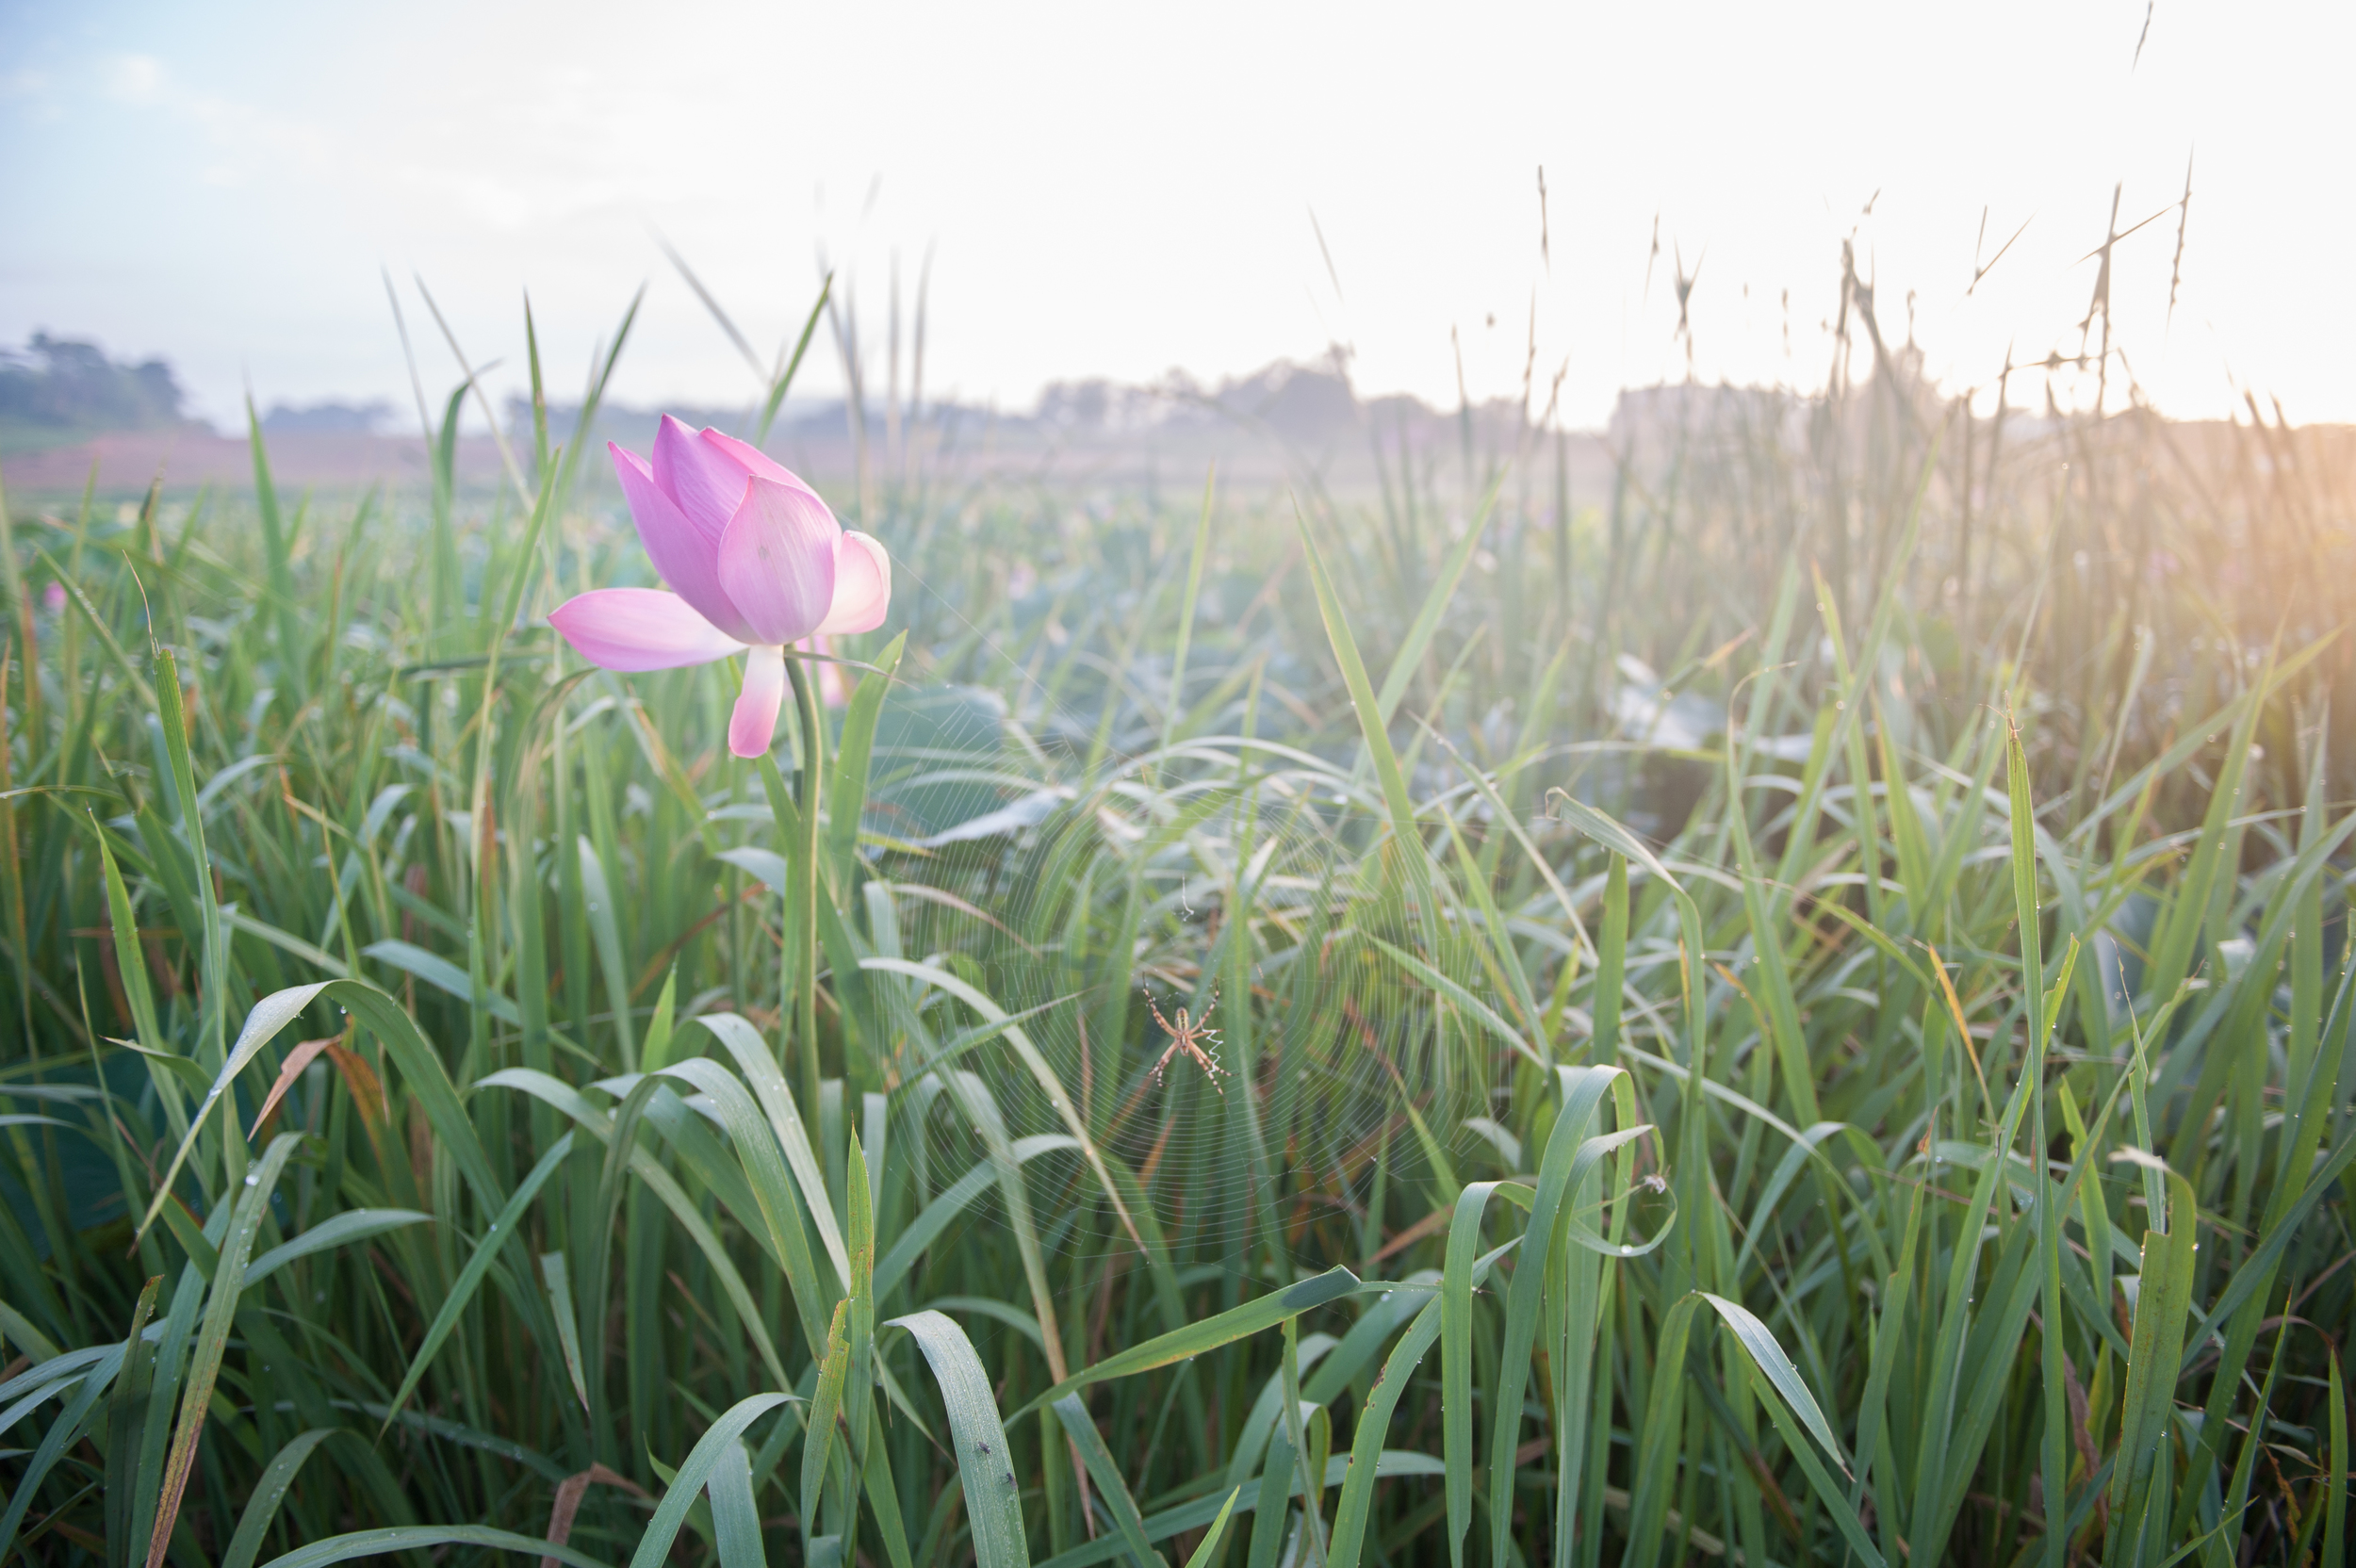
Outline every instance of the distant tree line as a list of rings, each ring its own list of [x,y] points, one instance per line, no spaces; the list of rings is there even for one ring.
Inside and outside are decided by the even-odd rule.
[[[0,349],[0,423],[61,432],[157,428],[182,423],[185,395],[170,365],[159,357],[134,364],[111,360],[96,343],[35,333],[24,351]]]

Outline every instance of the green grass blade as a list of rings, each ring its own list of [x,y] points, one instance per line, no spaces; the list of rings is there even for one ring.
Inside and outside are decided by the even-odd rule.
[[[1486,525],[1505,480],[1502,471],[1494,478],[1463,533],[1449,550],[1409,627],[1387,672],[1374,707],[1378,724],[1387,726],[1424,658],[1445,612],[1485,533]]]
[[[1174,743],[1178,722],[1184,710],[1183,696],[1190,645],[1192,640],[1202,580],[1209,546],[1216,491],[1217,470],[1215,462],[1208,469],[1178,618],[1178,631],[1161,736],[1161,745],[1166,750]]]
[[[1427,1302],[1386,1358],[1372,1391],[1358,1413],[1350,1462],[1336,1507],[1328,1560],[1329,1568],[1358,1568],[1372,1511],[1374,1483],[1383,1439],[1414,1372],[1443,1330],[1441,1300]]]
[[[483,1526],[415,1526],[376,1528],[346,1533],[306,1545],[272,1560],[263,1568],[326,1568],[329,1564],[409,1552],[426,1552],[445,1546],[473,1546],[533,1557],[553,1558],[574,1568],[609,1568],[602,1560],[568,1545],[560,1546],[542,1539]]]
[[[831,270],[826,273],[790,355],[777,374],[771,379],[752,440],[756,447],[764,445],[777,416],[794,382],[831,296],[834,274]]]
[[[542,1254],[538,1261],[549,1310],[555,1322],[565,1370],[573,1392],[584,1413],[592,1410],[578,1326],[580,1308],[576,1301],[564,1253],[561,1250]]]
[[[845,1330],[850,1305],[847,1297],[835,1305],[818,1371],[808,1420],[799,1481],[800,1515],[806,1543],[817,1537],[826,1510],[825,1491],[833,1474],[851,1348]]]
[[[631,1152],[630,1171],[655,1193],[709,1267],[773,1379],[780,1382],[790,1381],[759,1306],[723,1242],[681,1184],[643,1148]],[[578,1091],[546,1074],[524,1069],[508,1069],[485,1077],[478,1086],[517,1088],[564,1112],[603,1143],[614,1134],[610,1118],[594,1108]]]
[[[1361,1282],[1348,1268],[1337,1266],[1317,1276],[1121,1350],[1068,1378],[1029,1401],[1015,1415],[1019,1420],[1064,1395],[1098,1382],[1124,1378],[1186,1360],[1276,1326],[1289,1318],[1358,1291]]]
[[[1081,1398],[1075,1394],[1061,1396],[1051,1406],[1064,1432],[1078,1450],[1090,1477],[1094,1479],[1137,1568],[1163,1568],[1163,1560],[1152,1548],[1145,1535],[1142,1516],[1118,1464]]]
[[[586,915],[605,983],[611,1018],[620,1050],[619,1064],[623,1071],[637,1070],[629,990],[631,977],[625,962],[614,894],[602,859],[588,836],[581,836],[577,844],[581,883],[587,905]]]
[[[1507,1184],[1493,1181],[1468,1184],[1458,1196],[1448,1230],[1446,1263],[1436,1327],[1442,1343],[1443,1455],[1447,1466],[1446,1490],[1450,1563],[1461,1564],[1464,1538],[1471,1525],[1474,1452],[1472,1378],[1472,1271],[1480,1247],[1481,1219],[1490,1198]]]
[[[2167,1231],[2148,1230],[2143,1237],[2140,1280],[2119,1428],[2119,1464],[2113,1469],[2110,1491],[2114,1560],[2121,1543],[2139,1538],[2173,1415],[2178,1367],[2184,1344],[2185,1318],[2191,1294],[2196,1229],[2196,1204],[2191,1185],[2176,1171],[2166,1169],[2170,1197]],[[2153,1157],[2137,1152],[2123,1152],[2113,1158],[2141,1161]]]
[[[2349,1434],[2348,1404],[2339,1354],[2335,1348],[2330,1352],[2328,1474],[2324,1543],[2320,1562],[2345,1561],[2347,1499],[2350,1484],[2352,1454]]]
[[[416,1211],[398,1209],[352,1209],[333,1217],[256,1258],[247,1267],[242,1287],[249,1290],[272,1272],[303,1257],[421,1223],[432,1223],[434,1217]]]
[[[1489,1488],[1493,1563],[1503,1568],[1510,1554],[1514,1463],[1530,1364],[1539,1326],[1541,1298],[1551,1279],[1562,1203],[1612,1145],[1609,1140],[1589,1139],[1587,1130],[1615,1080],[1626,1076],[1623,1068],[1596,1065],[1556,1069],[1563,1101],[1540,1164],[1535,1196],[1507,1299],[1504,1336],[1497,1366],[1498,1381],[1491,1396],[1492,1426]]]
[[[754,1493],[750,1458],[741,1439],[722,1448],[707,1485],[719,1568],[766,1568],[760,1519]]]
[[[1388,809],[1393,830],[1401,845],[1420,844],[1414,826],[1415,812],[1407,784],[1354,637],[1305,518],[1298,518],[1299,531],[1320,616],[1330,643],[1338,662]]]
[[[842,887],[848,890],[857,854],[858,838],[868,791],[874,743],[882,710],[907,645],[908,633],[902,630],[875,661],[875,668],[863,674],[847,705],[836,759],[829,825],[830,841]]]
[[[124,1355],[119,1347],[91,1367],[86,1374],[13,1484],[11,1499],[4,1514],[0,1514],[0,1558],[4,1558],[48,1474],[80,1436],[102,1397],[107,1393]]]
[[[1099,1178],[1101,1189],[1132,1238],[1142,1249],[1146,1245],[1104,1158],[1077,1110],[1075,1101],[1026,1032],[1015,1025],[1006,1011],[984,992],[952,973],[902,959],[877,956],[860,959],[860,969],[896,973],[938,987],[966,1004],[990,1023],[1004,1025],[1004,1037],[1046,1096]]]
[[[1011,1468],[1012,1457],[991,1392],[991,1383],[963,1330],[941,1313],[925,1311],[891,1320],[891,1326],[906,1329],[916,1340],[933,1372],[946,1409],[972,1530],[972,1545],[977,1568],[1029,1568],[1030,1556],[1022,1515],[1021,1490]],[[1023,1413],[1044,1402],[1044,1396]]]
[[[827,1342],[826,1323],[843,1291],[821,1282],[800,1220],[792,1180],[771,1124],[743,1083],[714,1059],[695,1058],[675,1063],[663,1073],[708,1096],[716,1108],[750,1184],[772,1243],[773,1254],[782,1261],[805,1338],[813,1358],[824,1358]]]
[[[140,1431],[154,1375],[155,1350],[144,1343],[141,1336],[154,1312],[162,1280],[160,1275],[148,1279],[135,1307],[123,1348],[125,1359],[110,1389],[106,1448],[106,1529],[107,1568],[126,1568],[135,1550],[133,1531]]]
[[[564,1133],[528,1173],[489,1226],[454,1282],[409,1363],[408,1369],[388,1406],[386,1423],[405,1406],[437,1352],[455,1328],[493,1263],[522,1228],[522,1219],[544,1184],[562,1165],[571,1151],[574,1134]],[[569,1312],[558,1315],[560,1333],[572,1321]]]
[[[665,1560],[695,1497],[722,1470],[725,1463],[743,1463],[742,1436],[756,1419],[788,1402],[789,1395],[763,1392],[740,1400],[711,1424],[673,1477],[630,1560],[630,1568],[654,1568]]]
[[[776,1059],[750,1022],[734,1014],[714,1013],[696,1019],[722,1042],[763,1113],[835,1269],[838,1282],[847,1289],[850,1282],[849,1251],[837,1222],[818,1158],[809,1139],[807,1122]],[[681,1063],[679,1074],[709,1091],[709,1072],[692,1063]]]
[[[1218,1514],[1186,1563],[1186,1568],[1207,1568],[1215,1560],[1226,1526],[1236,1504],[1239,1489],[1232,1489]]]
[[[326,1428],[303,1431],[284,1445],[265,1469],[240,1514],[236,1531],[218,1568],[251,1568],[282,1500],[306,1460],[326,1440],[338,1434],[341,1429]]]
[[[1656,1341],[1653,1380],[1642,1427],[1634,1431],[1633,1475],[1628,1518],[1628,1548],[1622,1560],[1627,1568],[1651,1568],[1659,1561],[1667,1532],[1665,1527],[1670,1490],[1677,1478],[1685,1439],[1687,1350],[1693,1313],[1700,1301],[1699,1295],[1688,1295],[1676,1301],[1662,1317]]]
[[[182,1401],[182,1412],[165,1469],[163,1488],[145,1568],[159,1568],[168,1549],[231,1331],[247,1263],[281,1171],[303,1136],[286,1132],[275,1136],[236,1205],[197,1339]]]

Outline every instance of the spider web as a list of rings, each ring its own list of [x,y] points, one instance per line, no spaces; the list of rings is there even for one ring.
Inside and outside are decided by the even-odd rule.
[[[877,737],[867,825],[924,852],[887,851],[872,859],[866,916],[896,927],[901,958],[943,975],[936,985],[896,972],[869,977],[891,1033],[889,1137],[920,1165],[920,1189],[938,1196],[997,1156],[1020,1163],[1023,1199],[992,1174],[948,1230],[1028,1225],[1044,1253],[1111,1257],[1156,1232],[1173,1257],[1259,1275],[1270,1226],[1282,1228],[1290,1260],[1354,1265],[1429,1198],[1388,1188],[1386,1224],[1370,1233],[1366,1215],[1391,1154],[1430,1136],[1457,1159],[1513,1165],[1480,1131],[1488,1086],[1457,1081],[1464,1021],[1383,955],[1377,939],[1422,948],[1411,926],[1436,918],[1383,891],[1371,844],[1384,818],[1373,780],[1350,754],[1317,756],[1222,728],[1166,749],[1141,718],[1125,726],[1019,685],[1017,704],[971,687],[894,691]],[[1217,1080],[1171,1040],[1181,1009],[1199,1026],[1213,1004]],[[1478,968],[1433,956],[1462,946],[1442,940],[1426,956],[1477,996],[1491,992]],[[1092,776],[1080,765],[1102,736],[1106,759]],[[993,1009],[1018,1021],[992,1031]]]

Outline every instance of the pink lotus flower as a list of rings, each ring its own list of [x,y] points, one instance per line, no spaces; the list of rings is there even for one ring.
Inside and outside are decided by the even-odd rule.
[[[698,433],[664,415],[648,462],[617,445],[608,444],[642,544],[672,592],[627,588],[595,590],[576,596],[550,613],[550,622],[581,656],[603,668],[632,673],[705,663],[746,649],[748,662],[729,728],[730,750],[743,759],[768,751],[786,686],[784,646],[809,638],[866,631],[882,624],[891,594],[890,560],[877,540],[843,528],[814,490],[758,449],[709,428]]]

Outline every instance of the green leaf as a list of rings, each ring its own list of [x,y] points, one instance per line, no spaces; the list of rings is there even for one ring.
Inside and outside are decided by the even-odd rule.
[[[629,988],[630,977],[626,965],[614,897],[603,862],[588,836],[580,836],[577,845],[588,924],[596,944],[600,971],[605,982],[611,1017],[620,1046],[620,1060],[625,1070],[635,1070],[637,1063],[630,1015]]]
[[[2329,1471],[2324,1544],[2319,1562],[2345,1561],[2346,1511],[2352,1460],[2347,1398],[2340,1358],[2335,1348],[2327,1348],[2330,1360],[2329,1389],[2330,1407],[2328,1460]]]
[[[742,1435],[760,1416],[788,1402],[788,1395],[765,1392],[742,1399],[711,1424],[674,1476],[630,1560],[630,1568],[655,1568],[665,1560],[696,1495],[725,1466],[743,1462]]]
[[[940,1386],[958,1463],[976,1568],[1029,1568],[1030,1559],[1022,1515],[1021,1488],[1012,1470],[1013,1458],[992,1395],[990,1380],[965,1333],[953,1320],[937,1312],[924,1311],[891,1320],[890,1326],[906,1329],[916,1339]],[[1045,1395],[1022,1413],[1027,1413],[1046,1399]]]
[[[1471,1525],[1474,1452],[1471,1321],[1474,1264],[1480,1248],[1481,1219],[1490,1198],[1509,1184],[1493,1181],[1469,1184],[1458,1197],[1448,1227],[1443,1286],[1436,1305],[1442,1348],[1443,1454],[1447,1467],[1446,1493],[1450,1563],[1462,1564],[1463,1541]]]
[[[1473,516],[1448,552],[1424,597],[1390,665],[1377,699],[1376,710],[1383,724],[1388,725],[1423,659],[1448,605],[1479,547],[1505,479],[1502,470],[1494,479]]]
[[[251,1568],[285,1494],[310,1454],[329,1438],[337,1435],[344,1429],[323,1428],[303,1431],[284,1446],[262,1473],[246,1502],[236,1531],[220,1563],[220,1568]]]
[[[1320,616],[1340,667],[1390,815],[1393,831],[1402,845],[1421,843],[1415,828],[1415,812],[1405,777],[1388,734],[1384,710],[1376,696],[1349,623],[1304,516],[1296,518]]]
[[[834,1455],[850,1358],[850,1347],[845,1328],[850,1303],[847,1298],[836,1302],[817,1376],[814,1396],[810,1408],[800,1478],[801,1520],[806,1541],[814,1537],[819,1527],[825,1491]]]
[[[82,1432],[100,1398],[106,1394],[125,1356],[126,1346],[107,1347],[98,1361],[85,1375],[20,1475],[14,1479],[11,1499],[0,1521],[0,1560],[5,1560],[27,1511],[39,1494],[42,1481]],[[140,1309],[152,1308],[152,1288],[141,1299]],[[135,1339],[138,1331],[136,1321],[131,1338]]]
[[[1098,1177],[1102,1190],[1132,1238],[1142,1249],[1147,1248],[1104,1159],[1077,1113],[1073,1099],[1026,1032],[1014,1025],[1006,1010],[976,988],[941,970],[886,956],[861,958],[860,969],[898,973],[940,988],[966,1004],[991,1024],[1005,1024],[1004,1037],[1041,1088]]]
[[[142,1235],[162,1207],[210,1111],[265,1046],[315,1002],[338,1003],[376,1035],[405,1079],[409,1090],[484,1210],[496,1209],[505,1198],[438,1055],[390,995],[366,981],[338,979],[284,989],[264,997],[251,1011],[237,1042],[189,1124],[139,1230]]]
[[[1830,1429],[1797,1371],[1763,1322],[1737,1303],[1708,1293],[1700,1293],[1732,1331],[1755,1372],[1754,1380],[1778,1429],[1850,1548],[1873,1568],[1886,1568],[1885,1560],[1873,1545],[1855,1507],[1828,1476],[1793,1426],[1792,1416],[1847,1475],[1849,1470]]]
[[[396,939],[382,939],[361,949],[362,955],[423,981],[449,995],[483,1009],[501,1021],[521,1028],[521,1012],[512,999],[492,990],[478,994],[465,968],[413,944]]]
[[[1606,1094],[1627,1074],[1623,1068],[1595,1065],[1556,1069],[1564,1099],[1541,1163],[1535,1197],[1508,1296],[1504,1339],[1497,1370],[1498,1382],[1492,1396],[1490,1508],[1494,1562],[1503,1568],[1511,1544],[1513,1463],[1532,1353],[1539,1325],[1540,1299],[1549,1276],[1559,1210],[1615,1142],[1585,1136],[1586,1132]]]
[[[849,1286],[849,1256],[800,1107],[774,1055],[751,1022],[732,1013],[701,1014],[696,1020],[722,1042],[759,1102],[832,1263],[840,1284]],[[683,1062],[682,1069],[695,1073],[698,1086],[707,1086],[699,1071]]]
[[[387,1424],[408,1401],[438,1350],[458,1323],[494,1261],[521,1228],[522,1218],[539,1191],[571,1151],[573,1135],[569,1131],[561,1135],[529,1173],[495,1218],[460,1272],[410,1362],[401,1386],[390,1402],[385,1418]],[[559,1316],[560,1332],[569,1315]]]
[[[863,674],[846,707],[836,762],[829,825],[830,844],[845,890],[851,887],[848,877],[855,865],[858,839],[867,792],[873,747],[882,708],[906,646],[908,633],[903,631],[875,659],[876,669]]]
[[[767,1568],[748,1453],[741,1439],[721,1449],[707,1485],[719,1568]]]
[[[550,1310],[554,1317],[565,1368],[574,1393],[585,1413],[591,1409],[578,1327],[579,1308],[574,1298],[564,1253],[559,1250],[540,1255],[539,1266]]]
[[[327,1218],[296,1237],[254,1260],[246,1270],[242,1287],[248,1290],[277,1269],[300,1258],[419,1223],[432,1223],[434,1216],[408,1209],[352,1209]]]
[[[1208,1526],[1224,1511],[1225,1504],[1214,1505],[1219,1494],[1215,1491],[1144,1518],[1144,1529],[1150,1541],[1162,1541],[1186,1530]],[[1374,1467],[1374,1479],[1406,1477],[1432,1478],[1443,1474],[1444,1466],[1436,1457],[1410,1450],[1383,1449]],[[1108,1534],[1046,1560],[1039,1568],[1085,1568],[1121,1557],[1126,1548],[1120,1535]],[[1327,1487],[1347,1487],[1355,1462],[1348,1455],[1330,1457],[1322,1482]],[[1232,1488],[1232,1506],[1236,1511],[1255,1511],[1264,1483],[1255,1479]],[[1301,1496],[1303,1483],[1297,1471],[1291,1495]]]
[[[779,1382],[790,1382],[760,1308],[728,1251],[696,1203],[646,1149],[634,1147],[630,1153],[630,1171],[657,1195],[702,1256],[772,1376]],[[479,1086],[516,1088],[565,1113],[602,1143],[613,1138],[612,1120],[569,1086],[533,1069],[509,1069],[485,1076]]]
[[[709,1097],[732,1142],[771,1239],[773,1253],[782,1263],[807,1344],[814,1360],[826,1354],[827,1318],[843,1291],[821,1282],[801,1224],[793,1184],[772,1125],[742,1081],[712,1058],[694,1058],[673,1063],[663,1075],[688,1085]],[[810,1206],[815,1213],[824,1207],[822,1182],[813,1189],[822,1196]],[[798,1116],[789,1120],[798,1129]]]
[[[1184,687],[1202,580],[1208,551],[1214,510],[1217,473],[1215,461],[1207,469],[1203,496],[1180,608],[1177,635],[1160,743],[1167,750],[1174,742],[1177,725],[1184,709]]]
[[[1094,1383],[1130,1376],[1186,1360],[1277,1325],[1293,1316],[1357,1292],[1361,1282],[1347,1268],[1338,1266],[1317,1276],[1118,1352],[1059,1382],[1028,1402],[1015,1414],[1018,1420],[1068,1393]]]
[[[106,1452],[105,1522],[108,1544],[107,1568],[126,1568],[135,1548],[134,1499],[140,1490],[138,1469],[140,1454],[140,1438],[154,1377],[156,1350],[143,1340],[143,1331],[152,1316],[162,1282],[161,1275],[151,1277],[141,1290],[123,1346],[124,1359],[110,1390]]]
[[[2141,1540],[2158,1470],[2170,1434],[2192,1284],[2197,1220],[2194,1190],[2183,1176],[2163,1165],[2170,1198],[2165,1231],[2147,1230],[2142,1240],[2140,1273],[2119,1427],[2119,1462],[2112,1471],[2109,1496],[2113,1531],[2125,1540]],[[2121,1151],[2113,1158],[2140,1164],[2156,1158],[2138,1151]]]
[[[1051,1407],[1064,1432],[1077,1448],[1088,1470],[1101,1493],[1137,1568],[1163,1568],[1163,1560],[1151,1546],[1145,1535],[1142,1515],[1115,1460],[1078,1394],[1061,1396]]]
[[[1188,1559],[1186,1568],[1206,1568],[1213,1561],[1226,1526],[1235,1506],[1240,1491],[1233,1488],[1214,1521],[1194,1552]]]
[[[1628,1546],[1622,1560],[1627,1568],[1654,1568],[1667,1535],[1665,1523],[1669,1494],[1684,1451],[1687,1353],[1693,1315],[1700,1298],[1691,1293],[1677,1300],[1662,1317],[1655,1344],[1651,1389],[1641,1426],[1632,1433],[1635,1447],[1628,1522]]]
[[[188,1378],[147,1558],[147,1568],[157,1568],[166,1553],[225,1352],[252,1250],[280,1173],[303,1135],[288,1132],[276,1135],[237,1202],[207,1301]]]
[[[445,1546],[475,1546],[534,1557],[551,1557],[575,1568],[609,1568],[603,1561],[568,1545],[560,1546],[542,1539],[482,1526],[422,1526],[376,1528],[347,1533],[303,1546],[271,1560],[264,1568],[325,1568],[328,1564]]]
[[[1328,1568],[1357,1568],[1371,1513],[1373,1489],[1382,1446],[1398,1404],[1418,1364],[1443,1329],[1442,1301],[1427,1302],[1385,1361],[1357,1418],[1350,1462],[1337,1504],[1328,1556]],[[1469,1478],[1469,1433],[1467,1429],[1465,1475]],[[1451,1489],[1455,1469],[1449,1468]]]

